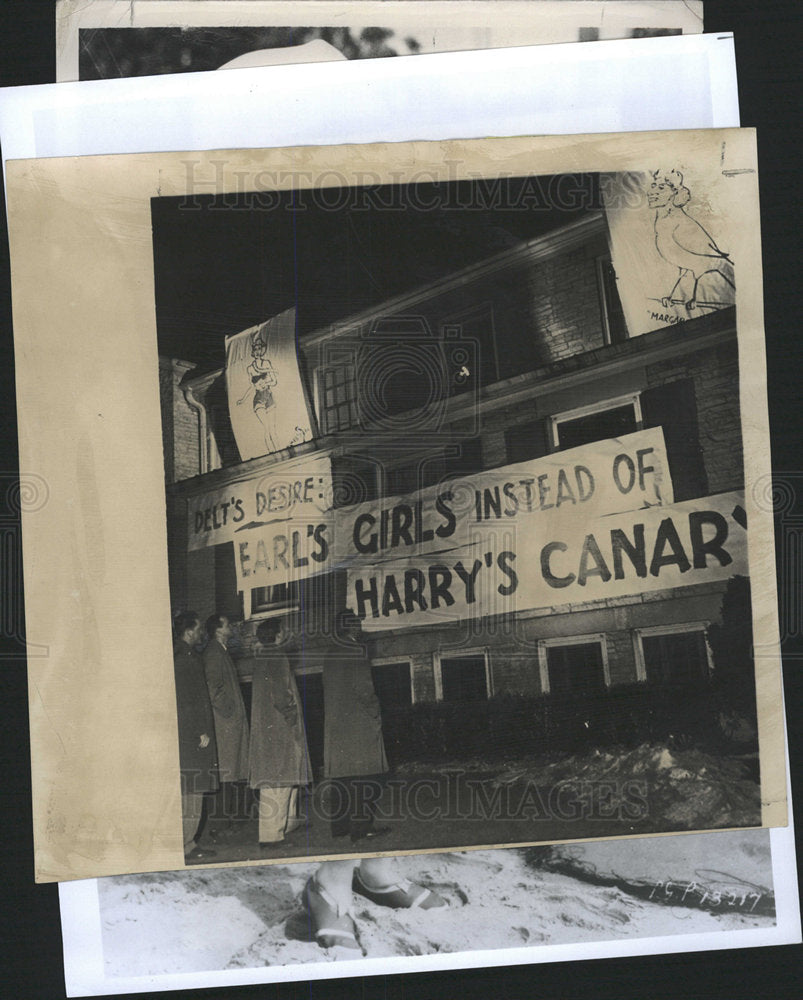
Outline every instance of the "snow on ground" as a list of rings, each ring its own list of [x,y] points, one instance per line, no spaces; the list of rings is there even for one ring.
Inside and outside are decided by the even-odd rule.
[[[588,754],[572,755],[559,760],[543,758],[515,765],[496,777],[494,784],[511,784],[525,781],[544,786],[563,783],[603,783],[609,788],[613,782],[613,796],[632,794],[631,781],[641,782],[645,789],[652,828],[659,830],[696,830],[757,825],[760,821],[760,788],[757,778],[757,755],[736,757],[716,756],[691,748],[670,749],[666,746],[644,744],[632,750],[612,752],[596,750]],[[613,798],[608,806],[613,811],[617,803]]]
[[[398,873],[435,888],[450,901],[447,909],[423,911],[388,910],[355,896],[355,914],[361,946],[366,957],[401,956],[681,934],[771,926],[773,918],[740,912],[715,913],[641,900],[619,889],[590,885],[579,879],[533,867],[526,848],[408,856],[397,860]],[[323,950],[309,939],[305,916],[298,904],[299,892],[316,865],[312,863],[200,870],[109,878],[98,881],[107,975],[113,976],[158,974],[330,961],[355,955],[340,949]],[[639,877],[651,872],[656,879],[694,879],[701,869],[727,869],[730,879],[771,886],[769,843],[765,830],[734,833],[574,846],[573,851],[588,851],[588,864]],[[717,838],[730,837],[727,846]]]

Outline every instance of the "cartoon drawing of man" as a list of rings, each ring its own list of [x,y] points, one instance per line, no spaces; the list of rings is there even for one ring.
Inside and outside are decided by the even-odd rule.
[[[682,305],[688,313],[700,314],[729,306],[735,303],[735,281],[733,264],[728,254],[720,249],[706,229],[686,212],[685,207],[691,199],[691,191],[683,183],[683,175],[677,170],[664,171],[657,170],[652,175],[648,193],[648,205],[655,210],[654,227],[656,248],[663,259],[678,268],[678,277],[669,294],[660,299],[664,307]]]

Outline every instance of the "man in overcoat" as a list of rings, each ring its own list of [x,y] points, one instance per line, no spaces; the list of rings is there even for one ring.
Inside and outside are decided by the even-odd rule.
[[[233,631],[230,621],[226,616],[216,614],[209,617],[205,624],[208,641],[203,653],[203,661],[206,680],[213,711],[218,755],[218,768],[221,787],[214,804],[216,808],[209,814],[217,819],[216,828],[230,828],[232,818],[237,812],[233,783],[246,781],[248,776],[249,727],[236,667],[226,645]]]
[[[375,826],[376,800],[382,787],[383,776],[388,769],[382,734],[380,706],[374,690],[369,661],[363,650],[360,620],[349,610],[344,610],[337,617],[338,646],[334,647],[324,663],[323,675],[325,720],[324,727],[324,772],[338,801],[331,817],[333,836],[350,834],[353,842],[380,835],[390,829]],[[392,857],[363,858],[356,866],[354,859],[323,862],[306,884],[302,897],[316,941],[324,948],[336,946],[356,950],[360,949],[353,916],[353,893],[386,907],[426,909],[444,907],[448,902],[433,889],[398,876]]]
[[[325,658],[323,670],[324,714],[324,774],[329,786],[331,832],[334,837],[350,835],[352,841],[378,836],[389,829],[375,826],[375,807],[388,767],[383,738],[380,705],[374,688],[370,665],[364,651],[360,621],[352,612],[343,610],[337,617],[338,643]]]
[[[291,636],[284,618],[270,618],[259,624],[256,634],[260,650],[251,663],[253,673],[249,765],[249,783],[251,788],[259,790],[259,843],[264,846],[281,842],[285,836],[304,823],[297,816],[298,789],[312,780],[302,708],[295,679],[287,656],[281,648]]]
[[[183,612],[177,616],[174,625],[174,663],[178,726],[183,821],[183,841],[186,862],[202,861],[215,855],[214,851],[198,848],[195,839],[201,819],[204,794],[218,789],[217,755],[213,714],[201,657],[194,649],[201,637],[201,622],[194,612]]]

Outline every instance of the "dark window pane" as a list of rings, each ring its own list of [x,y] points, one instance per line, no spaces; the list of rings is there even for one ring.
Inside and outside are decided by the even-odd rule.
[[[412,701],[410,666],[409,660],[397,663],[372,665],[372,673],[375,690],[383,711],[411,705]]]
[[[708,663],[703,630],[655,636],[642,636],[642,642],[647,680],[651,683],[666,685],[686,685],[704,682],[708,675]]]
[[[601,643],[596,642],[559,646],[551,646],[547,648],[547,657],[550,691],[557,696],[597,694],[605,690],[604,672]]]
[[[593,442],[617,437],[634,432],[637,428],[635,413],[633,403],[611,409],[599,411],[585,416],[558,422],[558,446],[560,450],[576,447]]]
[[[352,369],[343,365],[324,369],[322,381],[322,425],[326,433],[347,429],[355,424],[355,383]]]
[[[294,581],[288,585],[284,583],[252,589],[251,594],[251,608],[252,612],[264,611],[274,607],[288,604],[298,600],[298,583]]]
[[[488,696],[486,676],[485,657],[480,655],[462,657],[442,658],[441,663],[442,693],[444,701],[464,701],[485,700]]]
[[[644,428],[662,427],[674,493],[675,502],[707,495],[708,485],[701,445],[694,382],[690,377],[645,390],[641,395],[641,404]]]
[[[605,311],[609,342],[618,343],[627,339],[627,328],[618,289],[616,274],[610,258],[600,258],[598,262],[599,266],[598,274],[602,306]]]

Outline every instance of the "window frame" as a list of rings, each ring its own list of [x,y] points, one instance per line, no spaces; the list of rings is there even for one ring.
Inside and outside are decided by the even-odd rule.
[[[409,677],[411,705],[416,703],[415,690],[412,658],[407,656],[383,656],[381,657],[371,658],[369,662],[371,669],[375,666],[380,667],[394,664],[407,663],[409,670]]]
[[[600,307],[600,313],[602,326],[603,340],[605,346],[621,342],[613,337],[611,322],[611,302],[607,290],[604,269],[609,264],[614,273],[614,281],[618,280],[612,264],[612,256],[609,252],[600,254],[595,257],[595,265],[597,285]],[[631,340],[625,316],[625,336],[623,340]],[[623,311],[623,305],[619,295]]]
[[[549,446],[553,452],[560,451],[562,446],[560,445],[558,424],[629,405],[633,405],[636,426],[636,430],[643,430],[643,418],[640,400],[640,392],[618,396],[553,414],[548,417],[549,431]]]
[[[300,605],[297,598],[271,604],[254,611],[252,607],[252,591],[259,588],[247,588],[242,591],[243,607],[243,621],[258,621],[283,615],[287,615],[300,611]]]
[[[606,689],[611,688],[611,682],[606,633],[602,632],[578,635],[538,639],[537,644],[537,651],[541,690],[541,694],[551,694],[549,675],[548,649],[556,647],[580,645],[599,644],[601,648],[604,684]]]
[[[713,674],[713,659],[708,637],[709,621],[694,621],[638,628],[632,630],[632,637],[635,660],[636,664],[637,682],[647,684],[648,682],[642,638],[686,634],[694,632],[702,632],[706,657],[707,673],[706,679],[710,680]]]
[[[341,357],[330,358],[316,367],[313,385],[314,407],[317,414],[319,427],[324,435],[330,435],[352,431],[359,428],[359,414],[358,409],[359,395],[357,391],[356,360],[353,349],[345,349]],[[344,373],[344,386],[353,385],[354,391],[353,397],[340,404],[336,403],[328,409],[325,405],[327,388],[324,383],[326,374],[330,371]],[[344,405],[348,405],[354,420],[347,426],[331,426],[328,415]]]
[[[488,645],[483,647],[473,647],[454,653],[443,654],[438,650],[433,653],[433,668],[435,687],[435,701],[443,702],[443,685],[442,660],[459,659],[475,656],[484,658],[486,689],[486,700],[492,698],[494,693],[490,659],[490,653]]]

